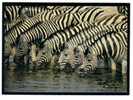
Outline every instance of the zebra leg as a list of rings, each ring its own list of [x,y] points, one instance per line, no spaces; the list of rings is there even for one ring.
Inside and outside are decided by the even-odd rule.
[[[16,69],[16,64],[14,62],[14,56],[12,55],[10,55],[9,60],[9,64],[8,69],[13,71],[14,70]]]
[[[35,64],[35,63],[37,60],[36,56],[37,58],[36,51],[36,45],[34,43],[31,48],[31,56],[33,64]]]
[[[127,72],[127,60],[123,60],[122,63],[122,74],[126,74]]]
[[[5,66],[10,70],[11,68],[11,70],[15,70],[16,68],[16,64],[14,62],[14,57],[16,52],[16,48],[14,47],[10,50],[10,54],[6,57],[4,58],[6,58],[4,64],[5,62]]]
[[[115,71],[116,71],[116,65],[113,59],[111,57],[110,61],[111,59],[111,68],[112,72]]]
[[[32,44],[31,49],[29,53],[29,70],[34,70],[36,65],[37,57],[36,52],[37,54],[37,49],[36,44]]]
[[[126,69],[126,68],[125,64],[126,65],[125,61],[122,60],[122,61],[115,63],[113,59],[111,58],[110,57],[111,68],[112,78],[113,80],[117,80],[121,81],[122,77],[122,74],[125,73]]]

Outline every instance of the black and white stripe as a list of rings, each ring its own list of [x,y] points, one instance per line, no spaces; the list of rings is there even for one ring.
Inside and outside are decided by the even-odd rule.
[[[118,13],[122,14],[123,15],[128,16],[128,7],[126,6],[117,6]]]

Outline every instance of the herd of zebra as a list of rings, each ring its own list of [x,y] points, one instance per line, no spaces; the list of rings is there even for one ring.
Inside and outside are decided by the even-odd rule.
[[[38,69],[47,67],[50,64],[54,64],[58,69],[63,70],[71,69],[78,70],[78,73],[88,73],[93,72],[97,69],[98,65],[98,60],[101,59],[110,66],[111,70],[116,70],[117,66],[121,66],[121,70],[124,67],[122,67],[127,59],[128,35],[128,6],[113,6],[112,12],[107,12],[111,8],[100,6],[41,6],[29,6],[13,5],[8,6],[3,6],[3,23],[4,45],[3,49],[4,53],[4,62],[3,62],[6,67],[10,67],[9,64],[14,62],[18,67],[22,64],[28,66],[32,66],[33,69]]]

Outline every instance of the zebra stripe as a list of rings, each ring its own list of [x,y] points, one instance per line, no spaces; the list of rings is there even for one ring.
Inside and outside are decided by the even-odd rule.
[[[10,22],[18,18],[19,16],[19,11],[21,7],[22,6],[5,6],[3,12],[4,10],[4,20]]]
[[[127,25],[128,27],[127,22],[128,24],[128,20],[127,16],[123,16],[119,14],[114,14],[112,15],[106,15],[108,16],[103,15],[100,19],[96,20],[96,23],[94,24],[99,25],[113,25],[117,28],[115,29],[125,30],[123,31],[127,30]]]
[[[93,38],[97,39],[103,36],[107,33],[110,32],[117,31],[114,27],[110,25],[111,26],[107,25],[103,25],[105,26],[98,25],[100,26],[95,26],[90,28],[86,30],[83,30],[83,32],[81,32],[75,36],[70,39],[66,44],[67,45],[70,47],[75,47],[80,44],[81,44],[88,39],[90,39],[90,43],[91,41],[93,44],[94,40],[92,37],[95,37]]]
[[[118,13],[122,14],[123,15],[128,16],[128,7],[126,6],[117,6]]]
[[[20,24],[21,22],[22,24],[23,19],[22,18],[18,18],[14,21],[10,22],[4,22],[3,26],[4,28],[4,34],[7,35],[8,31],[9,31],[15,26]]]
[[[106,58],[112,57],[115,61],[119,61],[122,60],[122,56],[123,58],[126,51],[126,47],[127,48],[122,42],[122,39],[117,37],[117,35],[121,34],[123,33],[115,32],[117,33],[113,32],[110,32],[100,38],[95,40],[94,38],[94,42],[91,42],[91,40],[88,40],[84,42],[84,43],[79,46],[85,53],[85,51],[88,47],[90,53],[95,54],[98,56],[105,57],[103,58],[108,57]]]

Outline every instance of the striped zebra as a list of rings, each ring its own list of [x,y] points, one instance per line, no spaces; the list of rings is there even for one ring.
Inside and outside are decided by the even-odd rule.
[[[122,34],[128,35],[127,34],[127,33],[123,31],[122,31],[117,33],[114,33],[112,32],[105,35],[100,38],[95,38],[94,36],[93,39],[92,37],[93,41],[90,39],[91,40],[87,40],[80,45],[79,46],[78,48],[84,52],[86,52],[87,49],[89,53],[96,55],[101,58],[101,57],[105,59],[108,58],[109,58],[113,59],[116,63],[117,64],[122,62],[123,58],[125,55],[127,51],[127,45],[124,45],[124,43],[122,43],[127,41],[123,41],[123,39],[122,38],[125,38],[123,37],[121,38],[121,33]],[[81,68],[82,72],[84,70],[83,68],[85,67],[86,70],[86,67],[83,65],[84,67],[82,67]],[[88,70],[90,70],[89,68]]]
[[[88,29],[84,30],[78,34],[69,39],[65,44],[67,47],[68,48],[74,48],[88,40],[90,40],[92,43],[94,41],[93,37],[95,36],[95,39],[97,39],[101,37],[110,32],[115,32],[118,30],[114,28],[114,27],[106,25],[102,26],[95,26]],[[78,63],[78,57],[76,61],[76,54],[75,56],[75,64],[77,60]]]
[[[84,55],[82,51],[74,48],[74,47],[69,48],[67,45],[63,50],[62,52],[61,50],[60,56],[58,61],[58,65],[57,69],[65,71],[73,71],[79,66],[83,64],[85,56]]]
[[[126,55],[127,57],[127,46],[123,44],[124,41],[123,40],[120,36],[120,34],[125,34],[125,35],[128,33],[124,32],[119,32],[119,34],[114,32],[108,32],[108,33],[100,38],[98,38],[92,37],[93,41],[91,39],[87,40],[81,44],[74,48],[77,50],[81,51],[85,54],[85,58],[83,64],[78,68],[77,72],[82,75],[83,74],[87,74],[91,72],[94,72],[96,68],[97,64],[97,57],[102,59],[107,60],[107,57],[109,61],[110,59],[112,70],[116,70],[115,66],[112,65],[116,65],[114,64],[114,60],[116,64],[121,64],[123,63],[123,60]],[[65,55],[68,55],[63,57],[60,59],[64,60],[64,61],[60,61],[61,64],[60,65],[62,65],[62,63],[67,64],[68,66],[68,62],[70,65],[71,63],[69,62],[70,58],[66,58],[70,56],[69,52],[65,52],[64,56]],[[78,59],[74,58],[75,60],[76,61],[81,61],[82,57],[81,57]],[[74,64],[71,65],[71,67],[75,65]],[[72,48],[71,46],[68,48]],[[73,52],[72,50],[71,52]],[[63,62],[65,61],[65,63]],[[76,62],[73,62],[74,63]],[[122,68],[123,70],[123,67]]]
[[[96,18],[99,14],[103,12],[103,10],[98,8],[93,8],[85,10],[85,12],[82,11],[82,13],[80,15],[76,13],[77,14],[66,13],[63,15],[71,15],[69,16],[74,15],[74,19],[77,19],[78,20],[77,23],[84,21],[90,21],[88,22],[93,23]],[[36,30],[34,28],[32,32],[28,31],[26,35],[25,33],[22,37],[23,37],[22,41],[23,40],[25,39],[26,40],[25,38],[28,38],[27,41],[27,42],[31,42],[35,40],[36,39],[38,39],[38,37],[43,37],[45,40],[46,35],[45,37],[43,36],[41,36],[43,35]],[[55,27],[59,26],[58,25],[54,25],[56,23],[50,23],[53,21],[50,20],[47,26],[46,26],[48,31],[53,31],[54,28]],[[64,27],[62,25],[63,23],[66,24],[63,22],[62,24],[62,19],[60,17],[59,21],[60,19],[60,26],[58,27]],[[78,9],[82,9],[81,8],[83,9],[83,7],[78,7]],[[67,17],[69,18],[66,17],[67,19],[70,18],[72,17]],[[49,32],[44,32],[47,33],[51,33]],[[76,10],[74,11],[77,11],[77,7]],[[42,32],[45,30],[40,31]],[[55,26],[54,27],[53,27],[51,26]],[[65,21],[67,21],[66,19]],[[55,18],[54,19],[55,21]],[[63,31],[63,28],[62,29]]]
[[[57,11],[53,11],[45,10],[46,11],[40,14],[37,14],[37,15],[31,18],[27,19],[22,23],[18,25],[15,25],[11,30],[7,32],[8,36],[7,34],[7,38],[9,38],[9,40],[11,43],[11,44],[15,43],[16,40],[18,36],[28,30],[35,25],[41,23],[41,21],[45,21],[49,20],[53,18],[54,15],[55,17],[55,13],[53,13]],[[43,17],[41,19],[43,20],[38,21],[39,16]]]
[[[5,40],[5,45],[8,44],[13,45],[17,43],[17,40],[21,34],[25,33],[26,31],[33,27],[34,29],[34,25],[35,26],[42,23],[41,21],[46,21],[52,19],[54,16],[55,18],[55,15],[57,11],[53,11],[45,10],[46,11],[40,14],[37,14],[37,15],[31,18],[27,19],[22,23],[18,25],[16,25],[9,31],[8,32],[6,37],[5,35],[6,39],[5,37],[6,42]],[[43,19],[40,21],[38,21],[39,16],[41,16]],[[9,48],[11,47],[8,48],[6,48],[4,49],[11,50]]]
[[[108,33],[112,32],[116,32],[119,31],[116,35],[121,41],[124,46],[127,47],[127,32],[123,31],[126,30],[127,30],[127,26],[126,26],[127,24],[127,19],[126,19],[127,18],[122,16],[121,18],[119,15],[118,19],[117,19],[115,17],[115,21],[113,20],[109,21],[111,20],[106,20],[112,18],[112,15],[110,18],[106,17],[108,18],[104,20],[102,19],[101,23],[99,20],[99,24],[95,24],[98,25],[99,25],[103,26],[98,28],[97,26],[94,30],[90,30],[90,33],[94,33],[93,35],[89,34],[87,37],[87,35],[83,33],[84,34],[78,34],[70,39],[66,44],[69,45],[70,48],[78,46],[78,45],[83,43],[85,41],[90,39],[90,42],[94,43],[92,42],[94,42],[94,38],[96,39],[100,38]],[[114,29],[109,28],[111,29],[108,28],[110,27],[105,27],[104,29],[104,25],[106,26],[107,23],[107,26],[112,25],[114,26]],[[106,29],[109,31],[105,31],[101,32],[103,31],[100,32],[100,30],[103,30]],[[122,19],[122,22],[119,21],[121,20],[117,20],[119,19]],[[92,38],[88,38],[88,36],[90,37]],[[91,37],[96,36],[93,38]],[[124,22],[125,18],[126,20],[126,22],[125,20]],[[124,27],[124,28],[121,27],[125,26]],[[90,35],[92,36],[89,36]]]
[[[84,29],[87,29],[93,26],[89,24],[90,23],[84,22],[82,23],[81,23],[73,27],[71,27],[62,31],[58,32],[50,37],[45,41],[43,45],[44,45],[43,51],[44,50],[45,53],[45,49],[46,50],[51,54],[52,54],[52,55],[56,53],[60,53],[60,52],[63,48],[63,44],[68,41],[71,37],[76,35],[81,32],[83,32]],[[51,59],[47,60],[47,56],[43,53],[40,58],[38,55],[38,58],[37,65],[40,65],[46,61],[47,61],[49,62],[50,60]],[[42,59],[45,59],[45,61],[44,60]]]
[[[54,20],[59,19],[58,15],[59,15],[61,16],[60,17],[64,15],[61,15],[62,14],[57,11],[51,10],[52,11],[46,10],[42,12],[33,17],[26,20],[21,24],[14,27],[13,28],[12,30],[8,31],[7,35],[8,34],[12,35],[8,37],[11,38],[13,35],[14,37],[15,38],[19,37],[17,36],[19,35],[26,32],[28,30],[32,27],[37,24],[39,24],[46,21],[54,19],[52,18],[56,19]],[[57,18],[53,18],[56,16]],[[12,39],[15,40],[16,40],[16,39]]]
[[[125,44],[123,43],[128,41],[123,41],[123,39],[121,39],[126,37],[121,37],[121,34],[123,34],[127,35],[127,33],[123,31],[118,31],[120,32],[110,32],[100,38],[96,39],[94,38],[96,37],[93,37],[93,41],[89,40],[86,41],[82,44],[77,47],[84,52],[87,50],[89,51],[86,51],[90,54],[96,55],[99,58],[106,59],[104,60],[109,59],[112,61],[115,61],[115,63],[118,67],[118,64],[122,64],[123,60],[124,57],[127,56],[127,45],[125,45],[126,43]],[[88,68],[88,70],[91,70],[92,67],[90,66],[91,67],[86,67],[86,65],[81,66],[83,67],[79,67],[79,71],[86,71],[86,68]],[[116,69],[113,65],[112,67],[113,63],[111,61],[111,64],[112,70],[116,70]],[[94,65],[93,63],[92,65]]]
[[[84,58],[81,64],[76,67],[77,68],[76,71],[80,76],[85,75],[87,75],[89,73],[94,73],[95,72],[98,65],[98,62],[97,55],[89,53],[88,52],[87,55],[84,54]],[[83,52],[83,51],[78,48],[75,48],[75,49],[80,51],[81,52],[82,51],[83,53],[87,53],[86,52]],[[75,58],[74,57],[75,61],[80,61],[81,58],[75,59],[77,58]],[[76,62],[74,62],[74,63],[75,63]]]
[[[34,38],[35,34],[34,36],[35,31],[37,33],[39,33],[35,35],[40,38],[40,37],[45,39],[46,38],[50,36],[52,34],[60,30],[62,30],[73,25],[76,25],[78,21],[74,18],[76,17],[72,15],[74,14],[63,14],[65,15],[58,16],[56,19],[47,21],[41,24],[40,24],[31,30],[25,33],[25,34],[34,33],[32,34]],[[22,57],[20,57],[21,54],[21,56],[28,53],[26,52],[28,51],[26,45],[24,45],[26,46],[21,46],[21,44],[23,45],[24,41],[25,43],[29,43],[28,42],[24,40],[26,39],[20,36],[20,41],[21,41],[18,48],[17,47],[16,57],[17,59]],[[37,35],[42,35],[40,36]],[[65,19],[67,20],[64,20]]]
[[[104,30],[103,27],[104,29],[104,25],[108,25],[109,26],[111,25],[115,27],[114,29],[110,28],[105,26],[105,29],[108,30],[107,33],[112,30],[119,29],[119,30],[123,30],[127,29],[127,17],[118,15],[119,14],[115,14],[106,16],[104,14],[97,22],[96,20],[96,24],[95,22],[96,26],[101,25],[101,26],[95,28],[91,30],[90,29],[90,33],[87,37],[87,32],[82,33],[84,34],[80,34],[76,35],[72,40],[72,35],[71,38],[71,44],[69,43],[70,41],[68,43],[70,47],[70,44],[72,48],[75,44],[72,43],[77,43],[77,46],[80,42],[81,43],[88,38],[92,36],[88,36],[90,35],[93,35],[98,34],[98,36],[106,34],[106,31],[101,32],[103,31],[100,32],[103,33],[105,34],[100,34],[99,30],[100,31],[100,30]],[[54,47],[56,51],[58,50],[60,51],[58,47],[61,45],[55,44],[54,45],[54,41],[56,43],[63,43],[65,42],[62,42],[64,40],[62,39],[67,39],[68,36],[64,35],[64,37],[62,32],[61,34],[63,36],[59,36],[61,35],[59,34],[57,32],[57,36],[54,37],[57,38],[52,40],[51,38],[51,43]],[[59,40],[62,40],[61,42],[59,42]],[[91,34],[94,33],[96,34]]]
[[[116,31],[116,29],[114,27],[105,25],[103,26],[95,26],[95,25],[93,26],[86,22],[82,23],[69,29],[63,31],[54,35],[52,36],[54,37],[52,37],[47,40],[46,41],[44,44],[44,51],[48,49],[48,51],[52,53],[53,55],[56,51],[57,53],[62,51],[61,50],[63,47],[65,43],[66,46],[68,43],[70,48],[76,47],[79,44],[83,43],[85,40],[90,39],[91,39],[91,37],[95,36],[95,35],[100,37],[107,33],[108,32],[112,31]],[[40,65],[42,64],[39,64],[38,63],[46,63],[44,62],[43,61],[42,59],[42,62],[41,61],[41,59],[42,58],[44,59],[45,58],[42,57],[40,57],[40,59],[38,59],[37,63],[39,66]],[[46,57],[45,59],[46,59],[48,58],[44,55],[43,54],[41,55]],[[95,31],[96,30],[98,31]]]
[[[45,11],[46,10],[48,9],[44,6],[22,6],[21,11],[20,15],[21,13],[20,17],[21,16],[24,16],[22,14],[27,15],[29,18],[35,16],[40,13]]]
[[[11,22],[12,21],[17,19],[18,18],[27,15],[25,16],[31,17],[35,16],[37,14],[46,10],[46,7],[42,6],[17,6],[13,5],[11,6],[4,6],[4,11],[3,9],[4,13],[4,20]]]

